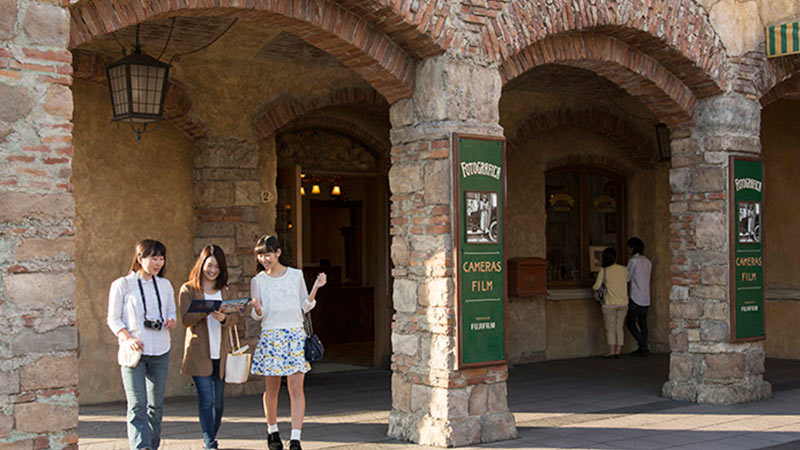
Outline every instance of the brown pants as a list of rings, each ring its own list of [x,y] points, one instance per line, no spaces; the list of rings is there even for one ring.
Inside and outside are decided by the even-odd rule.
[[[602,306],[602,310],[606,331],[608,345],[613,345],[622,346],[624,341],[624,327],[627,310],[627,306],[606,306]]]

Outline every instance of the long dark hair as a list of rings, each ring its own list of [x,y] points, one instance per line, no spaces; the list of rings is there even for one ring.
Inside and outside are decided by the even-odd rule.
[[[609,247],[604,249],[602,253],[602,267],[604,268],[608,267],[612,265],[616,262],[616,251],[613,247]]]
[[[274,235],[263,235],[258,239],[254,249],[254,254],[256,255],[268,253],[276,253],[281,249],[281,253],[278,258],[278,262],[283,265],[288,267],[290,264],[283,251],[279,241]],[[258,272],[265,270],[265,268],[256,257],[257,271]]]
[[[141,269],[141,265],[138,260],[138,257],[144,258],[152,256],[161,256],[165,258],[165,262],[156,276],[162,277],[164,276],[166,265],[166,248],[161,242],[151,239],[144,239],[137,242],[130,269],[130,271],[137,272]]]
[[[207,259],[213,256],[216,259],[219,266],[219,274],[215,281],[214,288],[221,289],[228,284],[228,273],[225,255],[221,247],[213,244],[209,244],[204,246],[191,271],[189,277],[189,284],[198,291],[202,290],[203,267]]]

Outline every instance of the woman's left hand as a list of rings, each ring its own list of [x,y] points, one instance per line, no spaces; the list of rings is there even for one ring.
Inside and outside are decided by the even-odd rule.
[[[323,286],[326,284],[327,280],[326,274],[324,272],[320,272],[322,273],[319,273],[314,283],[314,287],[318,288]]]
[[[168,330],[170,330],[174,329],[176,325],[176,321],[173,319],[168,319],[164,324],[164,328]]]
[[[223,313],[219,311],[213,311],[209,314],[220,323],[221,323],[225,321],[226,315]]]

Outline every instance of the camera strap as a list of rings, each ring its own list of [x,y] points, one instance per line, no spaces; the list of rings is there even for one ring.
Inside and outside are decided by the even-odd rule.
[[[153,281],[157,299],[159,312],[159,316],[162,323],[163,323],[163,316],[160,295],[157,285],[157,280],[154,275],[151,280]],[[137,280],[144,308],[144,319],[147,320],[147,312],[146,301],[141,279],[137,274]]]

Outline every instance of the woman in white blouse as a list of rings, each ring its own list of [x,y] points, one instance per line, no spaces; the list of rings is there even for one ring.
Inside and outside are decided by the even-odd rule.
[[[155,240],[148,239],[137,242],[129,274],[114,281],[110,287],[107,324],[118,338],[120,346],[127,346],[133,350],[141,349],[142,355],[136,367],[120,366],[127,402],[127,431],[130,448],[155,450],[159,447],[163,405],[170,355],[170,331],[176,326],[176,311],[174,293],[171,283],[164,277],[166,248],[162,243]]]
[[[252,318],[261,321],[261,333],[252,362],[251,373],[265,376],[265,391],[262,399],[267,423],[267,434],[268,450],[283,450],[277,424],[277,401],[282,376],[286,376],[291,403],[291,415],[292,429],[289,444],[290,450],[301,450],[300,440],[305,407],[305,399],[303,390],[304,376],[311,368],[305,359],[304,350],[305,335],[304,326],[304,315],[316,305],[315,297],[318,289],[326,283],[325,273],[319,274],[309,295],[301,271],[287,266],[281,260],[281,250],[279,242],[274,236],[263,236],[256,242],[255,251],[259,272],[251,281],[251,296],[253,300]]]

